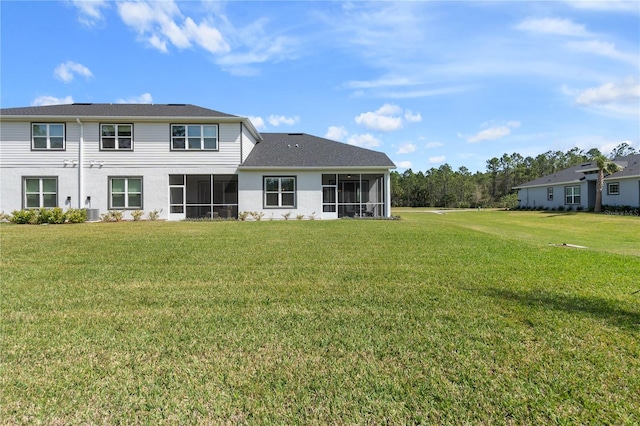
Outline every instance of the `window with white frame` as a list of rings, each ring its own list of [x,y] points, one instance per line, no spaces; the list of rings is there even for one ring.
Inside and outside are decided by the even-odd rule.
[[[109,180],[109,209],[142,209],[142,177],[111,177]]]
[[[553,196],[554,190],[553,192],[553,187],[548,187],[547,190],[547,200],[549,201],[553,201]]]
[[[65,150],[65,125],[61,123],[32,123],[32,150]]]
[[[266,208],[289,207],[295,207],[296,201],[296,181],[295,177],[288,176],[286,177],[264,177],[264,204]]]
[[[23,197],[23,204],[25,209],[38,208],[52,208],[58,206],[58,199],[57,195],[58,191],[56,177],[25,177],[23,180],[23,186],[24,190]]]
[[[218,125],[179,125],[175,124],[171,126],[171,150],[218,150]]]
[[[101,133],[100,150],[133,150],[133,124],[100,124]]]
[[[581,199],[580,192],[580,186],[568,186],[566,187],[565,188],[565,204],[580,204]]]
[[[619,182],[612,182],[607,184],[607,194],[610,195],[619,195]]]

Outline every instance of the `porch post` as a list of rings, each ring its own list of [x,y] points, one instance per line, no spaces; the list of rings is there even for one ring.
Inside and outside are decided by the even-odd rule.
[[[384,173],[385,189],[385,216],[390,218],[391,214],[391,197],[390,176],[390,172],[388,171]]]

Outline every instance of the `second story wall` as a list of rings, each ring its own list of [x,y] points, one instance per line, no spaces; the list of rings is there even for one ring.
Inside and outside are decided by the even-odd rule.
[[[0,125],[0,153],[3,168],[20,167],[53,167],[62,165],[66,161],[73,161],[79,158],[79,146],[82,128],[84,145],[83,151],[85,167],[92,161],[104,162],[110,166],[129,167],[222,166],[238,166],[254,144],[242,140],[248,136],[242,134],[242,124],[238,122],[226,123],[202,122],[197,119],[186,122],[167,121],[161,122],[125,120],[111,121],[82,121],[82,126],[75,121],[71,121],[67,119],[61,120],[36,121],[40,123],[64,123],[65,150],[44,149],[40,150],[32,150],[32,121],[3,121]],[[171,124],[217,125],[217,150],[180,150],[172,149],[171,140]],[[101,124],[133,124],[132,149],[101,149]]]

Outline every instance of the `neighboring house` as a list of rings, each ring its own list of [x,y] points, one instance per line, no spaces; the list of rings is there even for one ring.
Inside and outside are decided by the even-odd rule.
[[[566,208],[587,210],[595,206],[596,190],[598,171],[595,162],[590,162],[571,167],[526,183],[517,186],[519,206],[530,208]],[[611,160],[621,168],[618,172],[605,176],[602,194],[602,205],[640,207],[640,153],[623,157],[619,157]]]
[[[108,210],[147,211],[159,210],[161,218],[175,220],[188,218],[235,217],[242,211],[263,212],[265,218],[281,219],[287,214],[328,219],[350,216],[390,216],[390,172],[395,166],[385,154],[305,134],[293,133],[259,133],[248,118],[231,115],[187,104],[77,104],[0,109],[0,211],[7,213],[25,208],[56,207],[86,208],[93,219]]]

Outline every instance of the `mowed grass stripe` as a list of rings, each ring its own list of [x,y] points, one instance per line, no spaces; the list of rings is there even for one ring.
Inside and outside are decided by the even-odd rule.
[[[590,249],[584,250],[550,247],[534,225],[522,236],[511,231],[534,213],[483,212],[479,215],[404,213],[402,221],[363,221],[172,223],[125,223],[70,226],[2,226],[2,400],[0,417],[14,423],[456,423],[635,423],[640,417],[636,395],[640,393],[639,298],[631,294],[637,287],[640,257]],[[570,237],[573,231],[556,228]],[[599,216],[605,228],[609,218]]]

